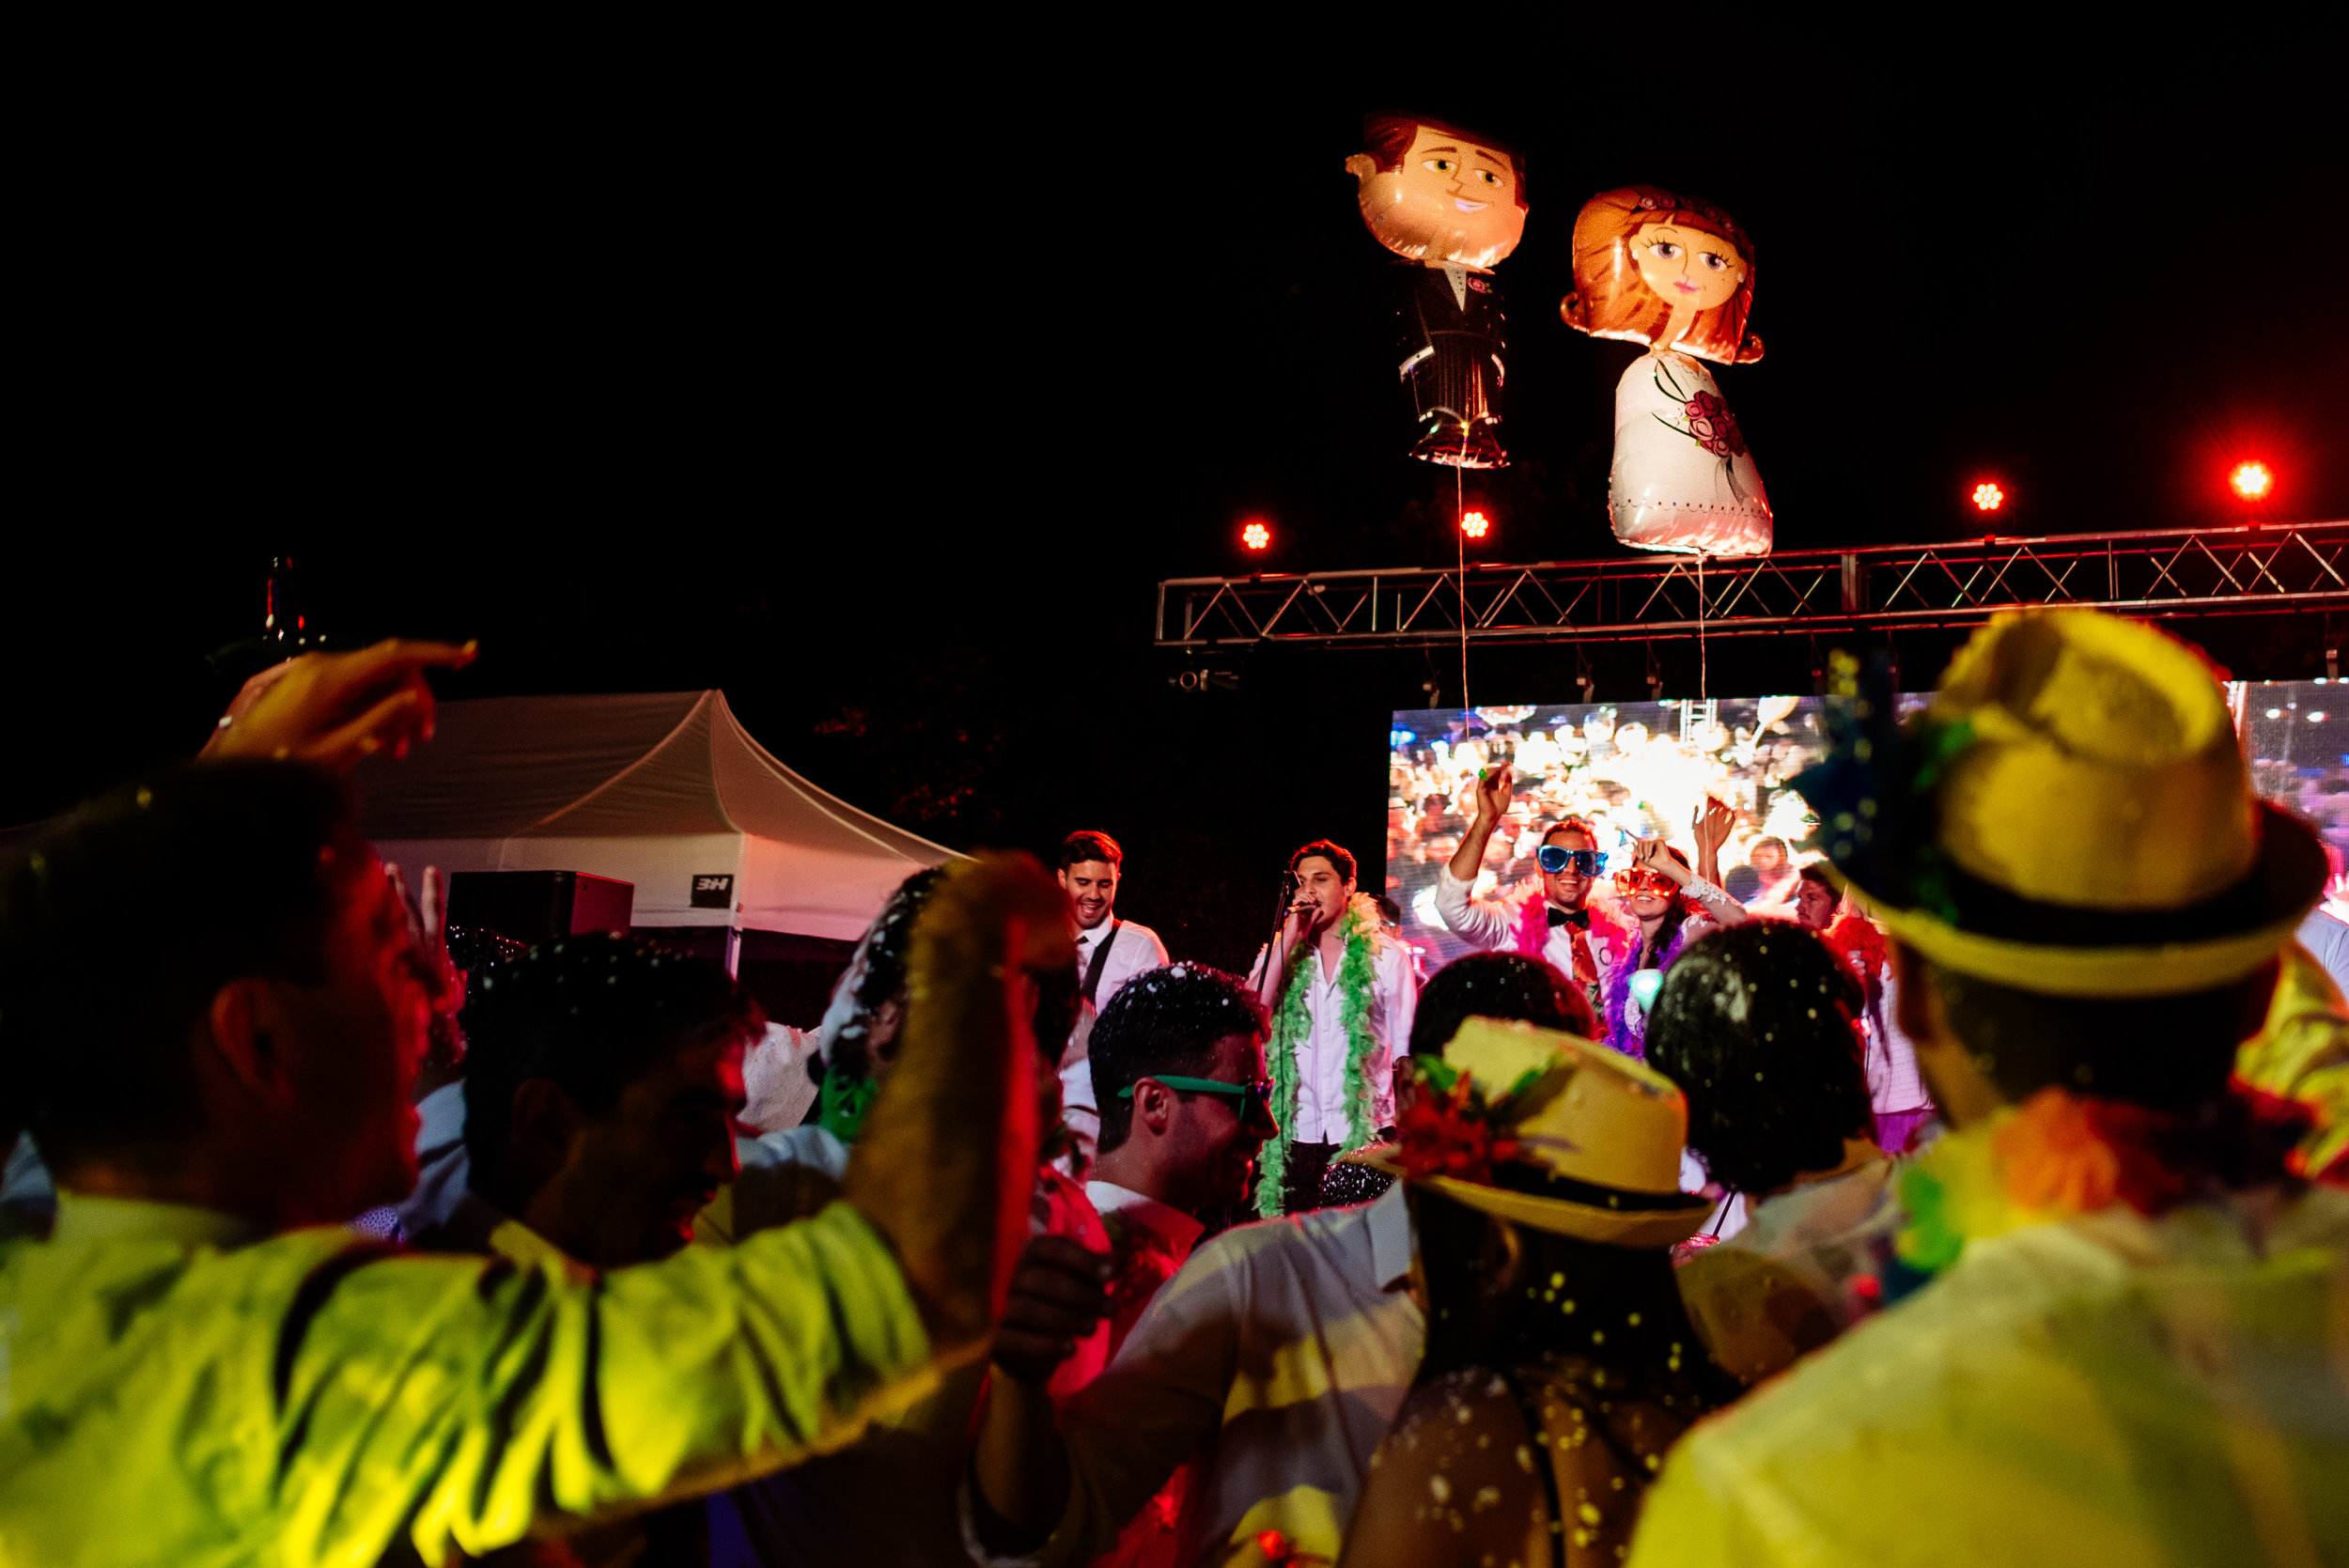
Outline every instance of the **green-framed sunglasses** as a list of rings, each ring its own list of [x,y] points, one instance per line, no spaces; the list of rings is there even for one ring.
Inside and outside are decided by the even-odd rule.
[[[1245,1120],[1259,1112],[1269,1114],[1273,1084],[1269,1078],[1240,1083],[1185,1076],[1154,1073],[1143,1075],[1146,1079],[1176,1091],[1205,1093],[1240,1100],[1240,1115]],[[1122,1100],[1131,1100],[1137,1085],[1129,1084],[1120,1091],[1117,1097]]]

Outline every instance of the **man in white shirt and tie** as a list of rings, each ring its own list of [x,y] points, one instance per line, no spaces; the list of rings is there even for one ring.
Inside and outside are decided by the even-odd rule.
[[[1572,816],[1548,828],[1538,849],[1539,879],[1501,899],[1475,899],[1472,895],[1489,841],[1510,805],[1513,771],[1503,766],[1478,782],[1473,816],[1452,861],[1438,873],[1436,910],[1445,925],[1478,950],[1514,951],[1543,959],[1576,980],[1603,1015],[1602,1001],[1612,969],[1637,951],[1636,928],[1610,908],[1591,906],[1589,898],[1605,862],[1588,824]]]
[[[1122,871],[1123,849],[1110,834],[1081,830],[1067,836],[1058,854],[1058,878],[1069,899],[1077,940],[1077,968],[1081,988],[1079,1015],[1061,1062],[1064,1118],[1078,1141],[1081,1161],[1090,1162],[1099,1121],[1087,1058],[1091,1023],[1120,987],[1135,975],[1168,964],[1168,955],[1158,935],[1146,926],[1116,918],[1112,912]]]

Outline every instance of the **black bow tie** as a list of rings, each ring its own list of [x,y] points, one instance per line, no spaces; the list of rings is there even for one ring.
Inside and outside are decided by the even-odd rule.
[[[1547,909],[1548,925],[1552,928],[1562,925],[1570,925],[1578,929],[1587,931],[1591,917],[1587,910],[1579,909],[1571,911],[1562,910],[1553,906]]]

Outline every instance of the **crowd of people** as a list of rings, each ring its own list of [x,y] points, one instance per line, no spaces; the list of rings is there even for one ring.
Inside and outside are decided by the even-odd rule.
[[[1455,947],[1430,966],[1335,842],[1296,851],[1283,924],[1243,975],[1181,960],[1116,909],[1125,855],[1105,832],[1069,834],[1056,863],[987,853],[909,877],[864,932],[817,1030],[781,1029],[723,970],[625,932],[521,944],[445,925],[437,877],[406,888],[359,838],[342,771],[430,740],[429,673],[470,650],[411,643],[294,660],[247,688],[201,755],[91,800],[0,871],[0,1562],[63,1563],[1639,1564],[2349,1561],[2349,1006],[2327,966],[2326,854],[2304,820],[2255,795],[2222,691],[2195,653],[2151,628],[2087,612],[2030,612],[1990,622],[1921,707],[1849,665],[1799,774],[1772,751],[1773,713],[1722,731],[1776,799],[1686,800],[1687,846],[1566,807],[1575,758],[1645,758],[1643,735],[1537,736],[1452,780],[1466,812],[1425,900]],[[185,908],[205,907],[133,954],[117,940],[120,909]]]

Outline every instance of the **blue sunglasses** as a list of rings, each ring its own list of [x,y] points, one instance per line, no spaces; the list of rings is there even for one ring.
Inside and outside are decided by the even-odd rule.
[[[1560,846],[1545,845],[1537,849],[1536,859],[1541,871],[1553,875],[1562,874],[1571,867],[1586,877],[1597,877],[1604,864],[1604,858],[1598,851],[1587,849],[1571,850]]]

